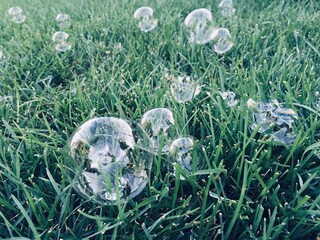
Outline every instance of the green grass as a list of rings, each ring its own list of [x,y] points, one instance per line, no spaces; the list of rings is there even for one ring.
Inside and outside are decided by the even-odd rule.
[[[150,1],[88,1],[82,0],[66,1],[15,0],[0,2],[0,45],[5,55],[0,67],[0,238],[23,237],[37,239],[216,239],[316,239],[320,229],[320,161],[313,153],[319,148],[320,112],[314,105],[316,91],[320,91],[320,2],[316,0],[304,1],[257,1],[235,0],[236,15],[229,19],[219,17],[216,1],[195,1],[170,0]],[[174,114],[176,135],[191,135],[197,138],[205,159],[204,171],[188,177],[178,165],[176,176],[168,174],[165,159],[156,156],[151,169],[149,183],[142,193],[124,205],[102,206],[82,198],[74,191],[67,175],[68,156],[65,149],[73,132],[87,119],[103,116],[120,116],[138,121],[146,111],[157,107],[169,107]],[[275,99],[296,111],[299,116],[295,129],[297,137],[292,146],[278,146],[257,133],[248,131],[250,115],[245,105],[249,98],[265,101]],[[212,43],[202,46],[193,46],[187,42],[182,23],[189,12],[202,7],[210,9],[214,14],[217,25],[229,28],[235,42],[233,49],[223,56],[215,55]],[[189,104],[177,104],[170,95],[168,82],[165,78],[165,68],[197,77],[204,86],[200,95]],[[68,31],[73,50],[62,54],[56,53],[50,37],[59,29],[54,18],[61,11],[72,17],[72,25]],[[154,8],[159,24],[153,32],[142,34],[133,18],[134,11],[143,4]],[[28,18],[23,25],[15,25],[5,13],[13,5],[21,6]],[[234,90],[241,104],[234,108],[227,107],[219,96],[219,91]],[[123,51],[113,47],[118,43],[122,43]],[[107,35],[103,34],[102,28],[108,28]],[[180,175],[185,176],[186,180],[179,180]]]

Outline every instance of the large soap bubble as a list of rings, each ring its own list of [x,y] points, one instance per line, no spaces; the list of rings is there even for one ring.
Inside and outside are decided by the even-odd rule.
[[[62,28],[66,28],[70,26],[70,16],[66,14],[62,13],[61,13],[56,16],[56,20],[58,23],[61,29]]]
[[[183,103],[188,102],[190,101],[200,93],[201,89],[201,87],[198,82],[193,80],[190,76],[179,76],[176,78],[172,76],[170,76],[171,84],[171,93],[174,99],[179,103]]]
[[[55,49],[59,52],[63,52],[67,51],[71,49],[71,44],[67,42],[67,40],[69,36],[66,32],[60,31],[57,32],[56,31],[52,37],[53,42],[56,43]]]
[[[141,7],[137,9],[134,14],[134,18],[139,20],[139,28],[144,32],[149,32],[153,30],[157,25],[158,21],[153,16],[153,9],[149,7]]]
[[[252,119],[252,123],[250,127],[253,130],[258,130],[258,132],[266,134],[272,137],[276,143],[284,144],[285,145],[289,145],[293,143],[296,137],[292,127],[294,122],[299,117],[293,110],[289,108],[285,108],[281,107],[278,101],[274,100],[270,102],[266,103],[260,102],[256,102],[250,98],[247,103],[248,108],[253,111]]]
[[[212,38],[214,41],[215,42],[214,47],[214,51],[219,54],[223,54],[229,51],[233,46],[234,45],[232,41],[231,40],[231,35],[228,29],[224,28],[216,28],[212,34]]]
[[[212,20],[213,20],[211,12],[207,9],[201,8],[202,9],[197,9],[191,12],[185,19],[184,23],[187,28],[189,36],[189,41],[192,43],[200,44],[204,44],[212,40],[214,28],[211,25]]]
[[[174,125],[174,120],[172,112],[168,109],[164,108],[156,108],[147,112],[142,116],[141,123],[142,128],[145,130],[150,138],[151,143],[150,148],[151,151],[157,153],[161,147],[161,152],[164,153],[168,152],[169,148],[168,143],[170,137],[169,134],[171,126]]]
[[[118,200],[122,203],[136,196],[143,190],[147,183],[148,178],[147,173],[147,167],[150,166],[150,157],[146,151],[144,151],[145,146],[150,144],[147,136],[138,124],[114,117],[102,117],[92,119],[82,124],[72,137],[70,145],[70,154],[73,160],[72,164],[68,167],[73,170],[75,183],[74,186],[76,190],[86,197],[103,204],[116,204]]]
[[[13,7],[8,10],[8,13],[11,17],[14,22],[20,24],[24,22],[26,18],[25,14],[24,16],[23,13],[23,12],[21,8],[17,6]]]
[[[219,7],[221,10],[221,15],[227,17],[228,17],[232,16],[235,12],[235,10],[233,6],[233,0],[224,0],[220,2]]]

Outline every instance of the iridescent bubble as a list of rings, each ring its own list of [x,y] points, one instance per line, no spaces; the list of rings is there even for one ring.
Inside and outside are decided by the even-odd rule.
[[[8,14],[12,17],[12,20],[16,23],[20,24],[24,22],[26,18],[26,17],[23,13],[22,9],[20,7],[16,6],[17,7],[13,7],[8,10]]]
[[[142,116],[141,123],[142,128],[146,131],[151,140],[150,150],[153,152],[157,153],[161,147],[161,152],[164,153],[168,152],[169,148],[167,144],[168,140],[169,131],[172,125],[174,125],[174,121],[172,112],[168,109],[164,108],[156,108],[147,112]]]
[[[221,98],[225,101],[228,106],[232,107],[238,104],[238,100],[236,98],[236,94],[234,92],[230,91],[225,91],[227,92],[220,92],[220,94]]]
[[[232,47],[234,45],[232,41],[231,40],[231,35],[228,29],[224,28],[216,28],[212,34],[212,38],[214,41],[215,42],[214,47],[214,51],[219,54],[223,54],[229,51]]]
[[[134,18],[139,20],[139,28],[144,32],[149,32],[153,30],[157,25],[158,21],[157,19],[153,18],[153,9],[149,7],[141,7],[137,9],[134,14]]]
[[[228,17],[232,16],[235,12],[235,10],[233,6],[233,0],[224,0],[220,2],[219,6],[221,10],[221,15],[227,17]]]
[[[56,16],[56,20],[61,28],[66,28],[70,26],[70,16],[66,14],[62,13],[61,13]]]
[[[145,187],[148,179],[146,170],[146,166],[150,164],[150,157],[144,149],[143,144],[149,144],[147,135],[143,131],[137,124],[119,118],[111,117],[102,117],[89,120],[80,126],[73,136],[70,145],[70,152],[73,162],[69,163],[69,167],[73,172],[75,182],[74,187],[80,194],[88,198],[103,204],[116,204],[117,201],[124,202],[138,195]]]
[[[200,44],[204,44],[212,40],[214,28],[211,25],[212,20],[213,20],[211,12],[207,9],[201,8],[202,9],[197,9],[191,12],[185,19],[184,23],[186,26],[188,31],[189,37],[189,41],[192,43]]]
[[[193,80],[188,76],[178,76],[178,78],[172,77],[170,77],[171,83],[171,93],[174,99],[179,103],[184,103],[190,101],[201,92],[201,87],[198,82]]]
[[[60,31],[57,32],[56,31],[52,37],[53,42],[56,43],[55,49],[60,52],[62,52],[67,51],[71,49],[71,44],[68,43],[67,40],[69,36],[66,32]]]

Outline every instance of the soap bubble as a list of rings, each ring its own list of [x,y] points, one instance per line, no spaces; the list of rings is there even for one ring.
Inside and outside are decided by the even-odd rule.
[[[193,80],[188,76],[178,76],[178,78],[172,77],[170,77],[171,83],[171,93],[175,100],[179,103],[184,103],[190,101],[201,92],[201,87],[198,82]]]
[[[12,20],[16,23],[20,24],[24,22],[26,18],[26,17],[27,16],[23,15],[23,12],[21,8],[16,6],[17,7],[13,7],[8,10],[8,14],[12,17]]]
[[[71,44],[68,43],[67,40],[69,36],[66,32],[60,31],[57,32],[56,31],[52,37],[53,42],[57,43],[57,45],[55,47],[56,50],[60,52],[62,52],[67,51],[71,49]]]
[[[70,16],[66,14],[62,13],[61,13],[56,16],[56,20],[58,23],[61,29],[62,28],[66,28],[70,26]]]
[[[215,42],[214,49],[215,52],[219,54],[223,54],[229,51],[232,47],[234,45],[232,41],[231,40],[231,35],[228,29],[224,28],[216,28],[212,34],[212,38]]]
[[[234,92],[230,91],[225,91],[227,92],[221,92],[220,94],[221,98],[225,101],[228,106],[232,107],[238,104],[238,100],[236,98],[236,94]]]
[[[292,126],[296,119],[298,119],[298,115],[290,108],[285,108],[281,107],[278,101],[274,100],[271,102],[264,103],[260,102],[256,102],[250,98],[247,103],[248,108],[253,111],[252,123],[250,127],[253,131],[254,130],[258,129],[258,132],[266,134],[273,137],[274,141],[281,144],[288,145],[292,144],[294,141],[296,136],[292,128]]]
[[[73,161],[70,167],[74,171],[75,189],[82,195],[103,204],[116,204],[118,199],[122,203],[138,195],[145,187],[148,179],[146,170],[146,166],[150,166],[150,157],[144,149],[145,144],[149,144],[147,136],[138,124],[114,117],[101,117],[89,120],[80,126],[73,136],[70,145],[70,154]]]
[[[144,32],[149,32],[153,30],[157,25],[158,22],[157,19],[153,18],[153,9],[149,7],[141,7],[137,9],[134,14],[134,18],[139,20],[139,28]]]
[[[235,9],[233,7],[233,0],[224,0],[220,2],[219,6],[221,10],[221,15],[226,17],[230,17],[231,16],[235,13]]]
[[[141,123],[142,128],[145,130],[150,138],[151,143],[150,148],[150,150],[156,153],[158,152],[159,148],[161,148],[161,153],[166,153],[169,149],[168,144],[167,146],[169,132],[171,127],[174,123],[173,115],[171,111],[165,108],[156,108],[147,112],[142,116]]]
[[[189,41],[192,43],[200,44],[204,44],[212,40],[214,28],[211,25],[212,19],[212,15],[210,11],[206,9],[202,8],[201,9],[197,9],[191,12],[185,19],[184,24],[186,25],[189,35]]]

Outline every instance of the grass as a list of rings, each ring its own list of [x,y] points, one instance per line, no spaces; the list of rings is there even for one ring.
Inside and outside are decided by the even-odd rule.
[[[0,79],[0,238],[65,239],[295,239],[316,239],[320,231],[320,163],[314,152],[320,147],[319,134],[320,112],[315,105],[320,79],[320,4],[318,0],[302,1],[235,1],[236,15],[229,19],[219,16],[216,1],[101,1],[65,1],[16,0],[0,2],[0,45],[6,57],[1,60]],[[68,158],[66,147],[74,131],[85,121],[91,118],[110,115],[128,118],[138,121],[146,111],[158,107],[169,107],[174,114],[176,135],[191,135],[196,138],[205,159],[203,172],[189,176],[177,165],[176,177],[168,174],[165,157],[155,156],[148,184],[142,193],[127,203],[114,206],[103,206],[82,198],[74,191],[67,175]],[[249,98],[264,101],[275,99],[296,111],[300,117],[294,127],[298,137],[291,146],[278,146],[256,132],[249,132],[250,116],[245,104]],[[211,43],[201,46],[193,46],[187,42],[182,23],[189,12],[202,7],[210,9],[214,14],[217,25],[229,28],[235,42],[231,51],[222,56],[215,54]],[[169,84],[165,77],[165,68],[175,72],[188,74],[197,78],[204,86],[199,96],[188,104],[176,104],[169,92]],[[55,52],[51,37],[58,28],[54,18],[61,11],[72,17],[72,25],[68,31],[73,50],[62,54]],[[152,33],[141,33],[133,19],[134,10],[143,5],[153,7],[160,24]],[[13,5],[21,6],[28,18],[23,25],[15,25],[5,13]],[[230,108],[219,98],[219,91],[233,90],[240,101],[238,107]],[[120,42],[124,49],[115,48]],[[179,175],[185,176],[185,180],[180,180]]]

